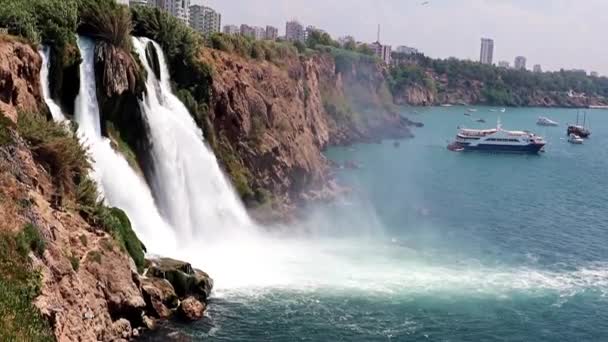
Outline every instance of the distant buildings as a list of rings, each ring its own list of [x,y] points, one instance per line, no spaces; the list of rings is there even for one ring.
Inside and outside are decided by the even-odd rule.
[[[515,58],[514,67],[515,69],[520,70],[526,70],[526,64],[527,60],[526,57],[522,56],[518,56]]]
[[[498,66],[502,68],[508,68],[506,69],[510,68],[510,63],[507,61],[499,61]]]
[[[595,71],[591,71],[590,74],[591,77],[599,77],[599,73]]]
[[[240,34],[240,29],[238,26],[234,25],[225,25],[223,29],[223,33],[227,34],[234,35]]]
[[[491,39],[483,38],[481,39],[481,43],[480,62],[483,64],[491,65],[493,63],[494,41]]]
[[[398,46],[395,51],[395,52],[408,55],[414,54],[418,54],[419,52],[416,48],[405,46]]]
[[[265,31],[265,39],[268,40],[276,40],[278,37],[278,28],[271,26],[267,25]]]
[[[189,22],[189,16],[190,0],[157,0],[156,6],[168,12],[179,19],[187,23]]]
[[[290,41],[295,42],[295,41],[304,42],[306,38],[305,34],[306,34],[303,26],[298,21],[292,20],[294,21],[288,21],[286,24],[286,40]]]
[[[535,64],[533,67],[533,72],[537,73],[541,73],[542,72],[542,68],[540,64]]]
[[[387,64],[391,64],[391,57],[392,47],[389,45],[383,45],[379,42],[375,42],[367,46],[373,51],[375,55]]]
[[[241,24],[240,29],[240,34],[245,37],[248,37],[254,39],[255,37],[255,32],[253,27],[246,24]]]
[[[266,36],[266,32],[265,28],[255,26],[257,27],[253,27],[253,38],[256,40],[264,40]]]

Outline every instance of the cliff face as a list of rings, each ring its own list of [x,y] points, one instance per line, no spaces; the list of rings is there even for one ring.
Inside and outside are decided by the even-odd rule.
[[[320,198],[330,195],[332,186],[329,174],[329,163],[320,151],[330,145],[351,143],[386,136],[410,136],[406,123],[386,106],[392,102],[386,86],[383,72],[379,67],[368,66],[363,71],[354,66],[347,72],[338,72],[333,58],[329,55],[316,55],[312,57],[288,58],[277,64],[243,58],[215,50],[205,50],[201,60],[212,67],[213,77],[209,117],[215,133],[216,154],[234,180],[233,166],[229,158],[224,155],[226,149],[231,149],[244,169],[252,188],[269,191],[280,204],[290,206],[303,199]],[[350,113],[328,113],[328,106],[335,109],[338,102],[349,108]]]
[[[211,65],[214,71],[210,116],[219,148],[232,148],[250,174],[253,188],[265,189],[276,195],[283,196],[282,201],[287,202],[299,196],[302,191],[312,186],[322,184],[326,178],[328,163],[320,151],[328,144],[330,132],[327,119],[322,106],[319,90],[319,71],[312,61],[289,60],[284,68],[265,62],[256,62],[214,50],[206,50],[203,56],[205,62]],[[231,165],[224,165],[230,171]],[[222,152],[217,155],[222,160]]]
[[[17,108],[27,111],[38,111],[40,108],[41,90],[39,80],[39,72],[41,64],[41,59],[39,55],[33,51],[29,45],[16,41],[8,37],[4,37],[0,36],[0,110],[13,121],[16,122],[17,116]]]

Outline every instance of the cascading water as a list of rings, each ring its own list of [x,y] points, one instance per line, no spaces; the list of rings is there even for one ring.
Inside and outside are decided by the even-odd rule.
[[[78,44],[83,60],[80,67],[80,88],[76,103],[75,119],[79,126],[79,133],[84,144],[88,146],[94,163],[94,176],[104,197],[108,204],[123,209],[130,218],[133,228],[147,247],[149,252],[170,255],[175,249],[175,241],[172,230],[159,214],[150,191],[143,179],[135,172],[124,158],[112,148],[108,139],[103,138],[101,134],[99,109],[96,94],[96,88],[94,66],[94,57],[95,43],[88,38],[78,37]]]
[[[40,81],[44,100],[49,108],[54,121],[61,122],[65,121],[66,119],[60,107],[52,98],[50,94],[49,77],[50,61],[50,49],[48,46],[44,46],[39,52],[42,60],[42,64],[40,74]]]
[[[147,71],[147,92],[141,105],[150,130],[153,164],[151,172],[151,184],[162,213],[177,230],[181,241],[189,241],[194,237],[204,237],[207,242],[214,240],[220,233],[222,238],[229,236],[241,236],[252,232],[254,227],[243,206],[221,171],[214,155],[205,144],[202,134],[186,108],[171,91],[169,80],[169,74],[162,50],[156,43],[145,38],[133,39],[134,47]],[[161,72],[161,82],[158,81],[146,57],[146,44],[153,44],[157,51]]]

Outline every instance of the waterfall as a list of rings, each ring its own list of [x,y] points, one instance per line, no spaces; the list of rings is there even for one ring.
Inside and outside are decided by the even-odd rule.
[[[242,204],[222,172],[214,155],[205,143],[202,133],[186,108],[171,91],[170,78],[163,51],[157,43],[145,38],[134,38],[133,43],[136,51],[147,72],[146,93],[140,104],[150,131],[152,164],[149,178],[156,199],[165,218],[176,228],[180,241],[188,242],[193,238],[204,237],[206,242],[214,239],[247,235],[254,232],[254,226]],[[156,77],[146,57],[146,47],[152,43],[157,51],[161,72],[160,81]]]
[[[131,167],[122,155],[116,152],[111,146],[110,141],[101,135],[101,128],[99,108],[96,93],[96,87],[94,67],[94,58],[95,42],[87,38],[79,37],[78,44],[83,60],[80,66],[80,87],[76,102],[76,107],[75,119],[79,126],[79,134],[83,143],[88,147],[92,157],[94,170],[93,175],[108,205],[119,207],[124,210],[130,219],[134,230],[147,247],[149,252],[160,254],[170,254],[174,252],[176,244],[171,227],[164,220],[159,213],[151,193],[146,183]]]
[[[50,54],[50,47],[46,46],[39,51],[42,60],[42,64],[40,74],[40,81],[44,100],[49,108],[54,121],[60,122],[64,122],[66,119],[60,107],[52,98],[50,94],[49,78],[50,62],[49,64]]]

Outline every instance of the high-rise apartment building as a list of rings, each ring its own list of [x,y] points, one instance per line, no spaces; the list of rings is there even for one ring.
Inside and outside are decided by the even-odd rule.
[[[211,8],[204,6],[194,5],[189,7],[189,22],[191,27],[197,31],[205,35],[209,35],[221,31],[221,14],[217,12]]]
[[[485,64],[491,65],[493,62],[494,42],[492,39],[482,38],[481,41],[480,63]]]
[[[265,39],[270,40],[276,40],[278,37],[278,28],[271,26],[266,26],[265,35]]]
[[[157,0],[157,7],[158,7],[168,12],[179,19],[187,23],[189,22],[189,16],[190,0]]]
[[[297,21],[293,20],[286,23],[286,39],[289,41],[297,41],[304,42],[305,40],[305,31],[303,25],[301,24]]]
[[[526,69],[526,65],[527,59],[523,56],[518,56],[515,58],[514,67],[514,68],[520,70],[524,70]]]

